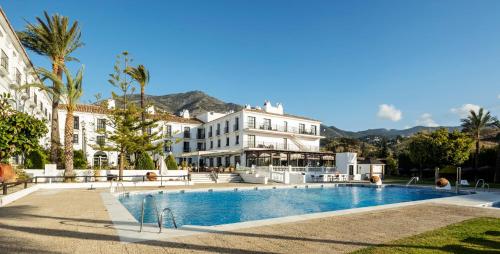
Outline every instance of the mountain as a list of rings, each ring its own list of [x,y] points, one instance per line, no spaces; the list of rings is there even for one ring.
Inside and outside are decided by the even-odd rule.
[[[417,126],[410,128],[401,130],[393,129],[385,129],[381,128],[375,129],[370,129],[356,132],[346,131],[339,129],[334,126],[330,126],[322,125],[321,127],[322,135],[330,138],[337,137],[360,138],[372,136],[376,136],[389,138],[393,138],[399,136],[404,136],[404,137],[413,135],[419,132],[426,131],[433,131],[440,128],[445,128],[451,131],[456,129],[460,130],[462,127],[453,127],[447,126],[433,127]]]
[[[146,102],[152,104],[164,111],[176,114],[184,109],[188,109],[191,116],[196,115],[205,111],[211,111],[223,113],[233,110],[236,111],[242,109],[243,106],[232,103],[227,103],[206,94],[200,91],[190,91],[188,92],[156,96],[150,95],[146,95]],[[135,94],[130,97],[130,99],[138,103],[140,102],[140,94]]]

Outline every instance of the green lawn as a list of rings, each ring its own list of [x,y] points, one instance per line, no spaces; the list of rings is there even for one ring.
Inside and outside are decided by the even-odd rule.
[[[355,254],[374,253],[459,253],[470,254],[479,253],[483,254],[490,253],[500,253],[500,219],[494,218],[476,218],[442,228],[399,240],[380,245],[376,247],[371,247],[354,252]]]
[[[410,179],[410,177],[392,176],[386,176],[384,180],[383,179],[383,183],[390,184],[406,184]],[[425,179],[420,179],[417,184],[418,185],[434,185],[434,178],[423,178]],[[500,184],[498,183],[488,183],[491,189],[492,188],[500,188]],[[473,186],[468,186],[473,188],[475,183],[471,182],[469,183]],[[451,185],[454,186],[456,182],[451,182]],[[414,183],[415,182],[411,183],[414,184]]]

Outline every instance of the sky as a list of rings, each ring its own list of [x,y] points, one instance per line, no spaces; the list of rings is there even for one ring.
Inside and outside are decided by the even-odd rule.
[[[286,113],[306,116],[320,120],[325,124],[352,131],[376,128],[401,129],[418,125],[431,126],[443,125],[456,126],[468,111],[484,107],[496,116],[500,116],[500,0],[449,0],[429,1],[423,0],[393,1],[351,0],[347,1],[241,0],[123,1],[85,1],[18,0],[14,1],[0,1],[2,7],[16,30],[23,30],[27,21],[32,22],[45,11],[64,15],[80,22],[84,46],[73,54],[81,61],[70,65],[74,70],[83,63],[85,70],[83,103],[92,100],[98,92],[109,98],[112,87],[108,83],[108,74],[112,72],[116,55],[125,50],[134,58],[134,64],[143,64],[150,70],[151,80],[146,89],[147,94],[157,95],[198,90],[225,101],[239,104],[262,105],[265,100],[283,103]],[[28,52],[35,65],[49,68],[50,64],[46,58]]]

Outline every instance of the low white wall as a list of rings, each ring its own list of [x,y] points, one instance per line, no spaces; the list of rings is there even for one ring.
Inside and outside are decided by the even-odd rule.
[[[259,175],[260,174],[242,173],[240,175],[244,182],[251,183],[263,184],[267,184],[268,182],[268,177]]]
[[[136,177],[127,177],[123,180],[137,181],[141,181],[143,180],[142,176],[145,176],[147,172],[153,172],[160,176],[160,175],[170,177],[183,177],[188,175],[188,170],[166,170],[162,171],[158,170],[124,170],[123,173],[124,176],[138,176]],[[74,169],[76,176],[87,176],[92,177],[96,175],[103,176],[110,174],[115,175],[119,175],[119,170],[97,170],[95,171],[91,169]],[[45,174],[46,171],[42,169],[25,169],[26,173],[32,177],[57,176],[63,176],[65,170],[59,170],[53,171],[56,173]],[[107,181],[106,177],[99,177],[95,180],[100,181]],[[45,179],[38,179],[39,182],[48,182],[51,180]],[[77,178],[76,181],[84,181],[84,178]],[[60,179],[56,179],[52,181],[60,181]]]

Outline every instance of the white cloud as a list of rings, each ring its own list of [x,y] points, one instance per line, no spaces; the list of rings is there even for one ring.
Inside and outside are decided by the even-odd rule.
[[[416,125],[420,126],[431,127],[438,127],[439,125],[432,119],[432,115],[428,113],[423,113],[416,121]]]
[[[479,105],[471,104],[465,104],[460,107],[451,109],[451,112],[456,114],[460,116],[460,117],[464,117],[468,116],[471,110],[478,112],[480,108],[480,106]]]
[[[380,105],[379,106],[379,110],[377,114],[378,117],[382,119],[385,119],[390,120],[396,122],[402,119],[402,113],[400,110],[396,109],[394,105],[382,104]]]
[[[499,95],[498,93],[497,98],[500,99],[500,94]]]

